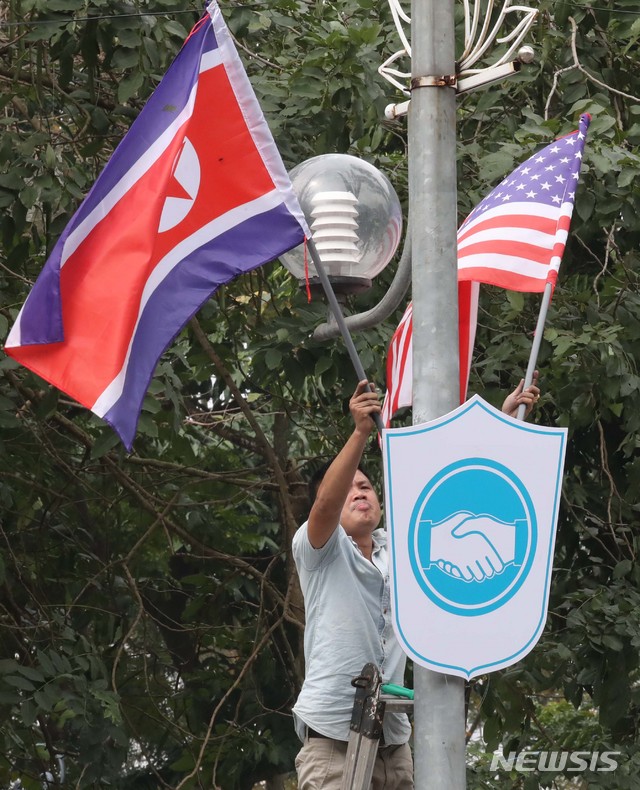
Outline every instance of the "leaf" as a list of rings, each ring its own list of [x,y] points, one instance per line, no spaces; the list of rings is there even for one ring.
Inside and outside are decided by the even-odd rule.
[[[483,738],[487,746],[487,751],[495,751],[500,743],[502,735],[502,727],[498,717],[490,717],[484,722],[483,729]]]
[[[0,691],[0,704],[5,705],[14,705],[20,702],[21,698],[18,692],[12,692]]]
[[[81,10],[84,6],[83,0],[47,0],[47,9],[50,11],[64,11],[62,12]]]
[[[42,670],[47,677],[52,677],[56,675],[56,670],[52,662],[46,653],[42,650],[38,650],[36,654],[40,666]]]
[[[120,48],[116,50],[113,57],[113,62],[116,67],[124,70],[133,69],[139,64],[140,56],[138,49]],[[127,88],[128,93],[118,91],[118,97],[120,101],[125,101],[135,94],[142,84],[142,80],[137,79],[135,88],[131,89]],[[139,75],[134,73],[129,79]],[[127,98],[122,98],[124,96]]]
[[[317,361],[314,368],[314,376],[318,378],[327,371],[332,368],[333,364],[332,358],[328,355],[322,355]]]
[[[36,690],[33,695],[34,700],[41,710],[48,712],[52,712],[56,702],[56,697],[52,691],[47,685],[39,689]]]
[[[35,691],[35,685],[25,678],[17,675],[13,675],[4,677],[4,682],[16,688],[27,691]]]
[[[612,635],[604,635],[602,639],[602,644],[612,650],[617,652],[623,650],[624,644],[621,640],[616,637]]]
[[[506,175],[509,171],[513,169],[514,163],[513,155],[503,150],[485,155],[480,162],[480,168],[479,177],[484,184],[489,185]]]
[[[629,51],[636,43],[640,37],[640,19],[633,20],[633,22],[629,31],[628,38],[628,43],[623,51],[626,55]]]
[[[626,559],[617,563],[613,571],[612,577],[614,580],[619,579],[629,574],[633,566],[632,560]]]
[[[113,429],[109,429],[102,432],[99,438],[94,443],[91,449],[90,457],[93,461],[104,456],[117,445],[120,443],[120,439]]]
[[[37,669],[29,666],[20,665],[18,668],[18,672],[30,680],[40,683],[44,683],[45,679],[41,672]]]
[[[626,672],[622,671],[621,665],[618,671],[611,672],[601,685],[598,694],[600,721],[606,726],[613,726],[627,713],[630,697],[629,681]]]
[[[118,89],[118,102],[125,103],[130,99],[139,91],[143,83],[143,76],[141,72],[136,72],[123,79],[120,83]]]
[[[619,187],[624,188],[629,186],[636,182],[636,181],[640,175],[638,168],[627,166],[620,171],[617,181]],[[639,123],[638,128],[640,133],[640,125]]]
[[[164,24],[164,28],[166,32],[170,34],[175,36],[180,39],[184,39],[188,34],[188,30],[183,26],[177,22],[172,20],[170,20]],[[170,5],[172,4],[173,0],[166,0],[167,4]]]
[[[156,439],[158,435],[158,429],[157,425],[153,419],[149,414],[142,412],[139,419],[137,428],[139,433]]]
[[[58,652],[50,651],[49,655],[59,674],[62,675],[68,675],[72,673],[72,668],[70,663],[66,656]]]
[[[23,722],[27,727],[31,727],[34,723],[39,713],[38,707],[31,699],[23,701],[20,707],[20,714]]]
[[[0,187],[17,191],[21,190],[24,185],[24,178],[28,175],[28,171],[18,168],[14,168],[10,173],[0,173]]]
[[[277,369],[280,367],[282,360],[282,353],[276,349],[271,348],[267,350],[265,357],[265,363],[268,369],[273,370]]]
[[[32,208],[38,199],[39,195],[39,191],[34,185],[29,185],[21,190],[19,194],[19,198],[23,205],[27,208]]]
[[[160,56],[159,49],[155,41],[148,37],[144,37],[143,41],[143,45],[146,53],[151,63],[154,67],[158,67],[160,63]]]
[[[7,674],[11,672],[14,672],[18,669],[19,665],[17,661],[13,659],[0,659],[0,676]]]
[[[506,293],[507,297],[512,309],[516,313],[521,313],[524,307],[524,294],[520,292],[514,291],[507,291]]]
[[[93,128],[100,133],[106,133],[111,126],[111,122],[102,108],[96,106],[91,113],[91,120]]]
[[[580,190],[577,195],[575,205],[576,212],[582,220],[586,222],[592,215],[595,207],[596,198],[594,194],[584,190]]]
[[[142,404],[142,409],[146,412],[153,414],[157,414],[162,408],[162,404],[154,397],[147,392]]]

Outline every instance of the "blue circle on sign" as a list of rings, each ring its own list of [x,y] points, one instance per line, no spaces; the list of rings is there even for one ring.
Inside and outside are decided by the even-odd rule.
[[[424,593],[441,608],[449,612],[466,616],[481,615],[498,609],[514,596],[530,572],[537,543],[537,522],[531,497],[519,478],[508,468],[490,459],[469,458],[454,463],[440,470],[423,489],[414,506],[409,527],[409,556],[415,577]]]

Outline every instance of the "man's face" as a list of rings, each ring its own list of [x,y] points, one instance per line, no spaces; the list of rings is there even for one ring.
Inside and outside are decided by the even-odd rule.
[[[369,534],[378,527],[381,519],[381,510],[378,498],[369,480],[361,471],[357,470],[341,514],[340,523],[348,534],[353,537]]]

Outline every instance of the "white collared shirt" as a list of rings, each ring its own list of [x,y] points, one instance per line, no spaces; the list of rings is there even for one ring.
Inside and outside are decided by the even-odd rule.
[[[357,545],[340,525],[321,549],[315,549],[309,541],[306,521],[294,535],[292,549],[305,602],[306,624],[304,638],[305,664],[305,681],[293,710],[298,736],[304,741],[305,725],[324,735],[344,741],[348,740],[355,690],[351,683],[352,678],[360,675],[365,663],[376,663],[386,683],[403,684],[406,658],[397,641],[392,628],[386,540],[386,532],[382,529],[374,530],[372,561],[367,560]],[[384,715],[383,727],[385,744],[392,745],[408,742],[411,730],[406,714],[390,713]]]

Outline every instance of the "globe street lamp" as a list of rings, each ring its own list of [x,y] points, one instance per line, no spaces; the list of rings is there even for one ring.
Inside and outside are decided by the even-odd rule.
[[[354,156],[343,154],[326,154],[308,159],[289,172],[293,187],[311,230],[313,242],[333,290],[339,298],[371,288],[372,279],[384,269],[396,252],[402,233],[402,212],[399,199],[390,181],[374,166]],[[313,291],[321,287],[321,276],[312,260],[307,261],[306,252],[301,246],[281,256],[281,261],[298,280],[301,287],[308,287]]]

